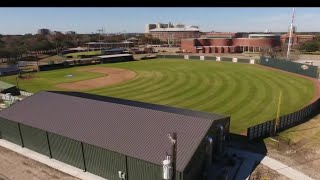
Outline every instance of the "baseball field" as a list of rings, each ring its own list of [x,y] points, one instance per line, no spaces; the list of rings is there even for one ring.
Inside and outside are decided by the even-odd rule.
[[[316,92],[316,88],[311,80],[280,71],[274,70],[257,65],[227,62],[203,61],[181,60],[157,60],[152,60],[129,62],[78,67],[58,70],[35,73],[31,79],[21,80],[18,81],[19,88],[32,92],[36,92],[42,90],[66,90],[79,91],[134,100],[202,111],[227,115],[231,115],[231,131],[237,133],[245,133],[247,127],[275,118],[276,115],[279,93],[281,89],[283,92],[280,115],[284,115],[293,112],[307,105],[313,98]],[[1,80],[17,85],[16,76],[9,76],[7,77],[2,77]]]

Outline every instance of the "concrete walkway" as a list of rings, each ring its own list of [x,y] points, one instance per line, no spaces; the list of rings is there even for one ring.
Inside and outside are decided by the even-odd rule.
[[[3,139],[0,139],[0,146],[1,146],[8,149],[27,157],[34,160],[47,165],[53,168],[70,175],[80,179],[87,180],[107,180],[99,176],[92,174],[88,172],[83,172],[83,170],[54,159],[50,159],[50,158],[44,155],[38,153],[34,151],[28,149],[7,141]]]
[[[268,167],[273,170],[277,171],[278,173],[283,175],[293,180],[313,180],[312,178],[280,162],[267,156],[266,156],[259,154],[241,150],[230,148],[230,152],[238,154],[238,156],[242,156],[260,163]],[[245,178],[248,179],[248,178],[249,177]]]
[[[278,161],[267,156],[265,156],[261,162],[261,164],[265,165],[283,175],[284,175],[289,178],[295,180],[312,180],[312,178],[290,167]]]

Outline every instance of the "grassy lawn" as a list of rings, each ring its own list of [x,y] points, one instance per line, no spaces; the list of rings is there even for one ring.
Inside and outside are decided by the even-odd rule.
[[[245,132],[247,127],[275,118],[276,114],[278,97],[280,89],[284,91],[281,109],[281,115],[293,112],[303,107],[312,99],[315,90],[311,81],[284,73],[261,68],[255,65],[225,62],[183,60],[149,60],[143,61],[97,65],[98,66],[124,68],[137,72],[137,76],[132,80],[116,85],[91,90],[86,92],[102,95],[141,101],[177,107],[227,115],[231,115],[231,131],[236,133]],[[82,72],[76,72],[75,70],[83,67],[36,73],[37,78],[20,83],[20,87],[33,92],[46,89],[55,90],[54,84],[92,78],[99,76],[101,74]],[[1,80],[15,84],[15,77],[6,77]],[[74,74],[75,78],[64,78],[68,74]]]
[[[286,141],[291,143],[289,144],[295,144],[301,142],[306,142],[302,145],[305,147],[310,148],[314,146],[319,146],[320,144],[320,115],[317,116],[309,121],[292,128],[289,129],[279,134],[280,138],[284,139]]]
[[[71,56],[74,58],[77,58],[82,55],[101,55],[102,54],[101,51],[86,51],[84,52],[71,53],[63,55],[66,56],[64,57]]]
[[[95,78],[104,76],[104,74],[91,72],[77,71],[79,68],[78,66],[77,68],[73,68],[57,70],[53,71],[46,71],[42,72],[34,73],[32,79],[24,80],[19,80],[18,82],[19,88],[26,90],[30,92],[37,92],[43,90],[64,90],[56,87],[54,86],[57,84],[68,82],[73,82],[78,81]],[[16,76],[11,76],[1,77],[0,80],[2,81],[9,82],[16,85],[17,84],[16,77],[18,76],[14,75]],[[72,77],[66,77],[66,76],[71,74],[74,76]]]

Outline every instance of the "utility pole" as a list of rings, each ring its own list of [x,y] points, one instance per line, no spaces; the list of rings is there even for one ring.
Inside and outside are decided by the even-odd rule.
[[[287,56],[287,60],[289,60],[289,57],[292,43],[291,40],[292,42],[292,37],[293,25],[295,12],[295,8],[293,8],[293,12],[290,26],[289,39],[288,43]]]
[[[174,132],[168,135],[171,142],[171,149],[172,153],[171,151],[172,165],[172,176],[171,180],[176,180],[176,168],[177,152],[177,134]]]
[[[124,41],[125,45],[124,43],[125,46],[125,50],[127,47],[126,34],[126,30],[123,31],[124,35]]]
[[[57,55],[59,55],[58,51],[59,53],[58,48],[58,44],[56,39],[56,51]]]
[[[100,49],[100,53],[102,50],[101,38],[101,34],[103,31],[103,27],[102,29],[98,29],[99,35],[99,39]]]

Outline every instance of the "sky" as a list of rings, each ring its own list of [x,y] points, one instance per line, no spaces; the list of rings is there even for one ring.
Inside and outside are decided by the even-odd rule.
[[[97,33],[97,30],[104,26],[105,33],[128,32],[143,33],[145,24],[162,22],[166,23],[170,22],[174,24],[179,23],[199,26],[200,30],[205,32],[209,31],[226,32],[261,32],[268,29],[272,32],[283,32],[288,30],[292,15],[292,8],[198,8],[135,8],[130,8],[0,8],[0,34],[25,34],[30,33],[35,34],[39,28],[46,28],[57,31],[75,31],[78,33]],[[298,32],[311,32],[320,31],[320,8],[296,8],[295,23]]]

